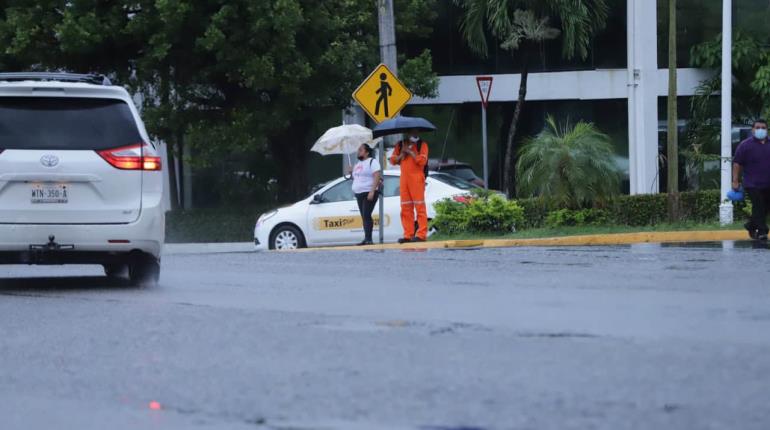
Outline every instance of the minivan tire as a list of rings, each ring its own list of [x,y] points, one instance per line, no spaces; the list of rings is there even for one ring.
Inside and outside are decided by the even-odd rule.
[[[117,279],[125,277],[127,274],[127,265],[123,264],[105,264],[103,265],[105,276],[111,279]]]
[[[132,257],[128,265],[128,272],[130,284],[133,286],[144,287],[154,286],[158,284],[160,273],[160,261],[156,258],[152,256],[144,254],[137,254]]]

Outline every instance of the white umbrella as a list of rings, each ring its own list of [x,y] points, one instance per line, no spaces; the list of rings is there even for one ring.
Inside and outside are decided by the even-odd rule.
[[[378,144],[380,139],[374,140],[371,129],[355,124],[332,127],[324,133],[315,143],[311,150],[322,155],[347,154],[348,156],[352,153],[356,152],[362,143],[373,147]]]

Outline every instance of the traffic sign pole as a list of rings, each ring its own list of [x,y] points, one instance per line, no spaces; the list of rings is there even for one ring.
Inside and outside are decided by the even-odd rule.
[[[487,122],[487,108],[493,80],[493,77],[489,76],[479,76],[476,78],[481,100],[482,132],[483,169],[483,177],[485,185],[485,189],[489,189],[488,149]]]
[[[485,189],[489,189],[489,183],[488,160],[488,147],[487,124],[487,110],[486,106],[482,103],[481,111],[482,113],[482,133],[483,155],[483,176],[485,185]]]

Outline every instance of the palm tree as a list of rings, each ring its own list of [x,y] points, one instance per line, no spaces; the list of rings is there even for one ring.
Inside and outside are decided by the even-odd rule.
[[[503,188],[508,196],[512,196],[514,190],[512,169],[515,152],[513,146],[519,119],[526,99],[529,68],[529,60],[527,53],[532,46],[563,35],[562,56],[570,60],[576,56],[586,59],[592,36],[605,26],[608,14],[607,0],[454,0],[465,12],[461,22],[461,30],[466,41],[470,48],[482,57],[488,56],[487,31],[500,44],[501,48],[511,53],[520,52],[522,67],[517,101],[507,138]],[[557,18],[560,23],[560,29],[549,26],[549,16]]]
[[[536,137],[527,139],[520,151],[517,166],[517,191],[519,196],[545,196],[562,205],[573,208],[577,208],[609,197],[619,192],[619,175],[614,158],[614,152],[609,137],[597,129],[593,124],[580,121],[573,128],[569,123],[560,127],[550,114],[546,120],[546,128]]]

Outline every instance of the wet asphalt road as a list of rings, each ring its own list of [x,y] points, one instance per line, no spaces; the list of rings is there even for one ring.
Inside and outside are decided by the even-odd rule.
[[[141,290],[110,283],[93,267],[0,267],[0,426],[4,429],[68,428],[89,429],[516,429],[768,429],[770,422],[770,250],[740,243],[681,247],[650,245],[622,247],[356,252],[166,255],[160,286]]]

